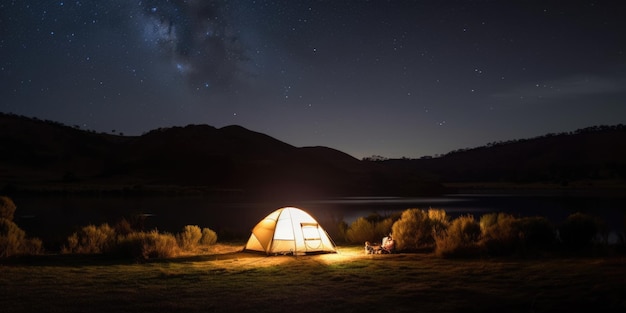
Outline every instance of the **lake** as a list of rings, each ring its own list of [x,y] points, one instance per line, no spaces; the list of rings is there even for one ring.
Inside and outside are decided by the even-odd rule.
[[[456,194],[437,197],[351,197],[283,202],[279,200],[258,202],[216,202],[206,197],[82,197],[74,196],[14,198],[17,208],[15,221],[29,236],[41,238],[48,250],[57,250],[74,231],[89,224],[114,223],[122,218],[140,214],[145,216],[145,228],[168,232],[177,233],[186,225],[196,225],[213,229],[219,234],[221,239],[245,239],[256,223],[274,210],[284,206],[296,206],[309,212],[332,236],[336,231],[336,222],[342,220],[349,224],[359,217],[375,213],[385,215],[411,208],[432,208],[443,209],[452,217],[471,213],[477,218],[486,213],[495,212],[506,212],[520,217],[529,216],[545,216],[556,226],[572,213],[581,212],[597,216],[604,220],[613,232],[623,232],[626,224],[626,196],[617,195],[603,196],[568,194],[499,194]]]

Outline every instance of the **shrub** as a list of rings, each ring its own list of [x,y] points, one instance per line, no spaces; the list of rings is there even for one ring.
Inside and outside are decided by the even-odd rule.
[[[172,257],[176,256],[179,252],[179,247],[177,244],[176,239],[172,234],[166,233],[162,234],[155,230],[148,233],[148,245],[144,251],[144,256],[146,255],[150,258],[165,258]]]
[[[348,227],[346,228],[344,237],[346,241],[353,243],[362,243],[367,241],[380,243],[381,238],[388,236],[392,231],[392,226],[394,223],[400,216],[399,214],[392,214],[388,216],[384,216],[377,213],[373,213],[367,216],[359,218]]]
[[[107,252],[115,244],[116,238],[115,230],[105,223],[99,226],[89,225],[84,227],[79,231],[72,234],[68,239],[67,245],[62,248],[62,253],[98,254]]]
[[[343,242],[348,242],[348,238],[347,234],[349,227],[349,226],[345,221],[341,220],[341,221],[336,222],[338,235],[338,238],[332,237],[339,240]]]
[[[119,256],[130,257],[139,260],[145,260],[153,258],[167,258],[177,256],[180,249],[174,235],[167,233],[162,234],[155,230],[148,232],[135,232],[125,236],[121,236],[115,249],[115,251]]]
[[[392,231],[392,227],[394,222],[393,218],[389,217],[382,220],[378,222],[374,225],[375,234],[375,238],[381,238],[388,236]]]
[[[0,218],[0,258],[4,258],[19,255],[32,255],[42,253],[42,241],[36,238],[30,239],[26,237],[26,233],[21,229],[11,220],[4,218]]]
[[[0,218],[2,218],[6,219],[12,222],[14,218],[14,214],[16,210],[16,206],[12,200],[8,197],[4,196],[0,196]]]
[[[443,233],[449,225],[449,218],[444,210],[440,209],[433,209],[431,207],[428,211],[428,218],[430,222],[431,227],[433,236],[436,236]]]
[[[490,255],[503,255],[515,252],[524,252],[527,248],[534,249],[549,246],[555,241],[554,229],[550,222],[544,217],[532,217],[516,218],[511,215],[503,213],[492,213],[481,216],[480,224],[482,235],[480,243],[487,251]]]
[[[543,217],[525,217],[518,220],[517,224],[518,232],[519,230],[518,236],[521,242],[525,247],[532,248],[544,247],[552,244],[555,239],[555,235],[554,228],[547,218]]]
[[[500,214],[505,215],[504,213],[489,213],[482,216],[481,215],[480,221],[479,223],[483,232],[488,228],[493,226],[497,224],[498,217]]]
[[[360,217],[351,224],[348,229],[346,233],[347,240],[352,243],[363,243],[366,241],[374,241],[377,237],[376,232],[375,225],[364,217]]]
[[[138,260],[142,260],[146,259],[144,256],[144,249],[145,233],[141,232],[132,232],[126,235],[120,235],[115,246],[110,250],[111,254],[122,258],[130,258]]]
[[[38,238],[25,238],[25,239],[22,244],[22,250],[20,254],[25,255],[34,255],[41,254],[43,251],[43,242]]]
[[[382,215],[376,212],[372,213],[371,213],[367,216],[364,218],[373,224],[375,224],[385,219]]]
[[[185,250],[193,250],[197,246],[199,242],[202,237],[202,231],[198,226],[194,225],[186,225],[181,233],[177,237],[179,246]]]
[[[475,220],[473,216],[470,215],[466,216],[462,216],[452,221],[450,225],[443,235],[439,235],[435,237],[436,244],[435,255],[446,257],[461,256],[472,256],[478,254],[480,251],[478,243],[481,233],[480,224]]]
[[[396,248],[399,250],[414,250],[433,244],[432,227],[428,215],[425,211],[415,208],[404,210],[400,218],[393,224],[392,229],[393,237],[396,242]]]
[[[203,245],[212,245],[216,243],[218,238],[217,233],[214,231],[208,228],[203,228],[202,231],[202,235],[200,240],[200,244]]]
[[[6,257],[18,254],[21,250],[21,245],[24,240],[26,236],[24,231],[18,227],[15,223],[8,219],[4,218],[0,218],[0,254],[2,257]]]
[[[123,218],[117,222],[114,227],[115,231],[118,235],[127,235],[133,232],[135,232],[134,231],[131,224],[130,223],[126,218]]]
[[[597,220],[592,216],[581,213],[575,213],[568,216],[562,224],[560,228],[560,237],[563,243],[568,246],[573,248],[576,247],[582,247],[590,244],[597,234],[599,229]]]
[[[482,235],[481,240],[481,245],[485,247],[490,255],[501,255],[508,254],[514,251],[519,242],[519,224],[517,219],[511,215],[503,213],[491,213],[483,215],[480,219],[480,227]]]

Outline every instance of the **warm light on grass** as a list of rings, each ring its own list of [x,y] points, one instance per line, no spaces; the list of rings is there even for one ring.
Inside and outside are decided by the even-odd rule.
[[[21,264],[0,265],[0,284],[4,293],[0,300],[0,306],[12,312],[152,312],[274,312],[278,311],[327,312],[458,312],[471,306],[475,311],[497,311],[503,308],[520,308],[512,312],[529,312],[578,311],[582,308],[592,308],[596,311],[616,311],[623,306],[624,274],[623,259],[591,259],[587,258],[522,260],[449,260],[438,258],[431,254],[408,254],[366,255],[361,246],[339,246],[336,254],[297,256],[271,256],[241,252],[242,244],[218,244],[205,254],[153,260],[140,264],[88,255],[67,255],[47,256]]]

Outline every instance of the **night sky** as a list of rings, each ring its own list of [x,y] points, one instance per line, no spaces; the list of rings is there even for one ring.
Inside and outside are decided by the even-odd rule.
[[[533,137],[597,125],[626,124],[626,14],[620,1],[279,1],[143,0],[15,1],[3,0],[0,4],[0,111],[56,121],[83,129],[136,136],[160,127],[206,124],[218,127],[235,124],[264,133],[298,147],[320,145],[337,149],[359,158],[373,155],[414,158],[484,145],[490,142]]]

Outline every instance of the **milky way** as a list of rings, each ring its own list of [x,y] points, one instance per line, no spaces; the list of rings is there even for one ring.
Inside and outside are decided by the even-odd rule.
[[[626,122],[626,22],[616,1],[537,2],[519,1],[219,1],[185,0],[109,1],[84,0],[80,1],[3,1],[0,5],[0,111],[53,120],[90,130],[138,135],[158,127],[207,124],[219,127],[235,123],[297,146],[318,145],[333,147],[357,157],[380,155],[391,157],[434,155],[502,140],[525,138],[603,124],[612,125]]]
[[[227,7],[222,1],[176,1],[168,2],[152,0],[140,2],[143,7],[143,12],[145,20],[143,26],[146,37],[156,42],[164,52],[170,55],[174,64],[179,71],[186,76],[192,86],[197,88],[202,87],[207,88],[213,85],[228,87],[237,77],[241,72],[241,62],[246,59],[244,51],[236,32],[229,24],[229,19]]]

